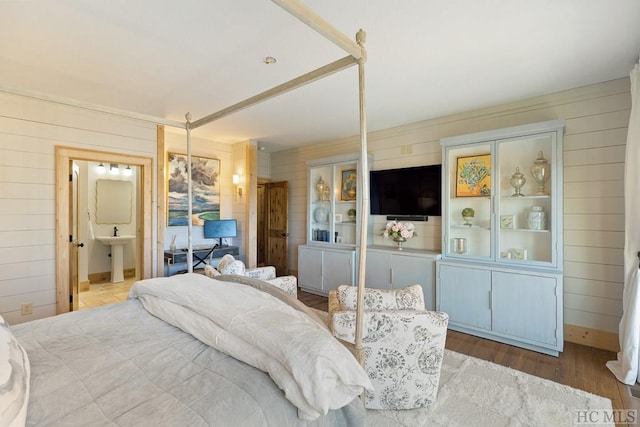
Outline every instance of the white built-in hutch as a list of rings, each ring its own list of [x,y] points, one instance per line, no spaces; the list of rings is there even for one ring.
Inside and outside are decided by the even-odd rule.
[[[323,295],[343,284],[355,285],[356,247],[360,234],[360,221],[363,213],[359,211],[362,183],[362,173],[360,169],[360,154],[357,153],[315,160],[307,162],[307,171],[306,244],[298,247],[298,283],[302,290],[313,293]]]
[[[447,312],[451,329],[554,355],[563,350],[562,165],[562,146],[564,121],[558,120],[446,138],[441,141],[443,150],[442,181],[442,253],[372,245],[368,239],[365,287],[395,289],[418,283],[423,287],[427,308]],[[363,213],[359,212],[362,176],[358,154],[308,161],[306,243],[298,248],[298,266],[299,284],[302,290],[323,295],[343,284],[355,285],[360,224]]]
[[[452,329],[554,355],[563,350],[562,199],[562,144],[564,120],[540,123],[447,138],[441,141],[443,149],[443,180],[442,257],[436,264],[436,308],[449,314],[449,325]]]
[[[360,204],[362,175],[360,169],[360,154],[356,154],[326,158],[307,162],[308,175],[306,224],[307,228],[306,244],[298,247],[298,281],[301,289],[308,292],[323,295],[343,284],[354,285],[357,271],[357,262],[359,254],[356,248],[359,241],[360,225],[362,213],[358,211]],[[368,235],[367,261],[365,283],[369,288],[395,289],[418,283],[423,287],[427,309],[435,309],[435,260],[440,256],[437,252],[406,249],[400,251],[394,246],[371,246],[373,231],[369,228]],[[367,163],[372,164],[372,156]]]

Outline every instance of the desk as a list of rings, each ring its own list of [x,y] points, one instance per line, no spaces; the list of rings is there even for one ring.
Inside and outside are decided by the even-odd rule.
[[[234,256],[239,256],[239,248],[236,246],[198,246],[193,248],[192,255],[193,253],[194,271],[197,266],[207,264],[210,259],[216,259],[221,258],[228,253]],[[181,248],[174,251],[168,250],[164,250],[165,276],[170,276],[170,266],[173,264],[186,263],[188,254],[188,250],[185,248]]]

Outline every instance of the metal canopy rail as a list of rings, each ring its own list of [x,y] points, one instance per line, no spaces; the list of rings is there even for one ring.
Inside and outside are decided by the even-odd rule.
[[[197,120],[190,125],[191,129],[195,129],[202,126],[247,108],[289,91],[293,90],[332,74],[345,69],[356,64],[356,59],[351,56],[348,56],[341,59],[279,85],[231,106]]]

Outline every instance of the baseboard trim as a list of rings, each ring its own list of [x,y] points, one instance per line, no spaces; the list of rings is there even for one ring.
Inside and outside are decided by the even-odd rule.
[[[580,326],[565,324],[564,329],[564,338],[566,342],[570,342],[615,352],[620,351],[619,342],[619,337],[617,333],[608,332],[604,331]]]
[[[89,291],[90,289],[90,281],[88,280],[86,281],[79,282],[78,291],[81,292]]]
[[[88,278],[90,283],[99,283],[111,280],[111,272],[101,272],[99,273],[94,273],[88,274]],[[135,268],[129,268],[123,270],[124,279],[136,277],[136,272]]]

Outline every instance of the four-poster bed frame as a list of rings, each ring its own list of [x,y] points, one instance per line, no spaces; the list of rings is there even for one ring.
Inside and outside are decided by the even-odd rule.
[[[345,57],[274,87],[252,97],[192,122],[190,112],[185,115],[186,123],[117,109],[26,90],[0,85],[0,91],[94,111],[102,112],[187,130],[187,146],[189,187],[188,196],[188,218],[192,215],[191,184],[191,131],[212,122],[340,71],[357,64],[359,80],[359,107],[361,154],[360,158],[362,171],[368,170],[367,149],[367,136],[365,94],[365,73],[364,66],[366,61],[365,34],[363,30],[358,31],[355,42],[343,34],[298,0],[270,0],[349,54]],[[364,298],[364,287],[366,259],[368,215],[363,215],[360,226],[359,257],[359,265],[357,278],[358,294],[358,303],[355,346],[358,359],[362,362],[362,309]],[[369,174],[363,173],[361,177],[362,182],[361,212],[369,212]],[[58,310],[59,314],[68,310],[59,311],[67,297],[64,293],[66,283],[57,283],[56,287]],[[188,221],[188,271],[193,272],[192,249],[192,224]],[[56,282],[67,282],[67,274],[57,273]],[[68,233],[63,233],[58,239],[60,245]]]
[[[14,379],[8,392],[9,423],[42,425],[65,423],[72,419],[102,424],[110,422],[125,425],[175,423],[216,425],[221,423],[231,425],[299,425],[301,419],[309,421],[308,425],[365,425],[365,404],[357,397],[374,387],[364,368],[362,343],[367,233],[367,215],[362,215],[359,244],[359,261],[354,359],[348,349],[335,339],[322,318],[305,305],[276,286],[254,279],[237,275],[222,275],[217,279],[193,273],[192,223],[188,220],[188,274],[177,277],[145,277],[132,286],[128,301],[20,324],[9,329],[0,315],[0,332],[14,350],[2,361]],[[368,171],[366,112],[364,93],[365,33],[360,29],[354,43],[296,0],[271,0],[348,52],[347,56],[222,110],[192,122],[190,113],[185,114],[186,122],[180,123],[59,98],[0,87],[2,91],[87,109],[186,129],[188,192],[188,218],[192,218],[191,131],[201,126],[354,65],[358,64],[361,155],[361,171]],[[61,266],[68,257],[65,227],[56,224],[56,284],[58,315],[69,310],[65,302],[68,271]],[[68,186],[62,173],[67,171],[70,161],[56,164],[56,184],[64,198],[68,200]],[[368,212],[368,174],[361,173],[361,212]],[[78,397],[63,403],[58,396]],[[151,193],[145,192],[146,201],[150,202]],[[283,327],[273,328],[273,322],[279,322]]]
[[[367,156],[367,137],[365,91],[365,73],[366,51],[364,47],[366,35],[362,29],[357,32],[355,43],[310,9],[297,0],[271,0],[276,4],[348,53],[350,55],[295,78],[242,101],[192,122],[190,113],[186,113],[187,151],[188,179],[188,218],[192,217],[191,166],[191,131],[197,128],[287,92],[355,65],[358,64],[359,96],[360,139],[361,151],[360,159],[361,165],[360,170],[368,171]],[[361,364],[363,363],[362,340],[365,273],[366,269],[366,258],[368,215],[363,214],[360,224],[359,259],[357,282],[357,304],[355,346],[356,357]],[[362,192],[360,212],[369,212],[369,178],[367,173],[361,174]],[[193,272],[192,249],[192,222],[188,221],[188,246],[187,266],[188,272]]]

